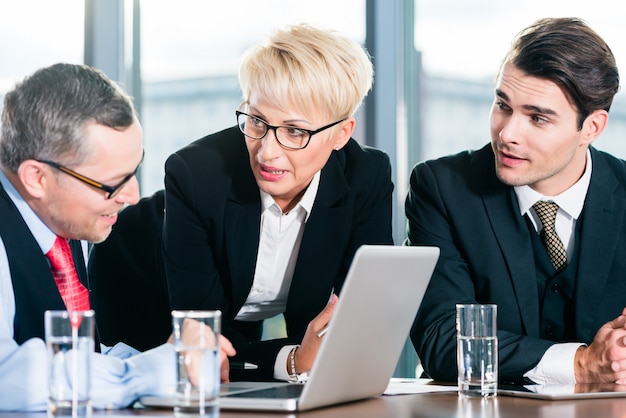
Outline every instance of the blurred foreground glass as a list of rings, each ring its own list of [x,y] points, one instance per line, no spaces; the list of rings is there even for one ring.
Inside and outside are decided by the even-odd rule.
[[[91,417],[92,409],[90,394],[91,386],[91,354],[94,350],[94,310],[87,311],[45,311],[45,338],[48,356],[49,374],[48,386],[49,392],[48,412],[51,417]]]
[[[219,338],[221,322],[221,311],[184,311],[174,310],[172,314],[177,373],[176,392],[174,413],[178,417],[215,417],[219,416],[220,364]]]
[[[460,396],[477,397],[491,397],[497,395],[498,368],[497,312],[497,306],[493,304],[484,305],[476,304],[456,304],[456,311],[458,383]]]

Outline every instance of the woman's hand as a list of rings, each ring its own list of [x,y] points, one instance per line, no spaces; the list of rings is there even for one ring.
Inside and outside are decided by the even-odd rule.
[[[183,327],[181,331],[182,343],[184,346],[207,347],[213,347],[215,344],[215,335],[210,327],[202,323],[192,319],[188,319],[183,322]],[[229,370],[230,370],[228,357],[234,356],[236,352],[232,344],[227,338],[220,334],[218,337],[218,342],[220,350],[220,377],[221,383],[229,383]],[[190,379],[195,386],[199,381],[199,375],[202,369],[202,364],[204,353],[196,352],[187,352],[185,361]],[[168,340],[169,343],[174,343],[174,335],[172,334]]]
[[[228,339],[222,335],[219,336],[220,356],[220,379],[221,383],[229,383],[229,372],[230,370],[228,357],[233,357],[236,353],[236,351]]]
[[[323,337],[317,334],[324,329],[329,323],[334,311],[338,299],[337,295],[333,294],[327,306],[308,324],[306,332],[300,347],[296,350],[295,359],[296,373],[310,372],[320,347]],[[286,366],[288,373],[291,373],[291,367],[290,360],[288,357]]]

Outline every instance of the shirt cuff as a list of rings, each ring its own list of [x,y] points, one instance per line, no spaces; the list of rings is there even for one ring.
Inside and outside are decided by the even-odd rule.
[[[120,342],[115,345],[116,346],[111,347],[101,344],[101,353],[104,354],[113,356],[122,359],[126,359],[141,353],[139,351],[128,345]]]
[[[288,357],[290,352],[296,345],[289,345],[281,348],[276,358],[276,361],[274,367],[274,379],[280,380],[289,381],[290,377],[286,367]]]
[[[176,359],[173,344],[164,344],[160,346],[123,360],[111,355],[102,355],[98,353],[92,353],[92,402],[95,409],[114,409],[128,407],[139,397],[144,395],[165,396],[174,394],[176,383]]]
[[[523,375],[537,384],[545,385],[552,384],[558,384],[562,385],[569,384],[575,384],[574,363],[575,354],[579,347],[586,345],[581,343],[562,343],[555,344],[548,348],[535,368],[530,370]]]

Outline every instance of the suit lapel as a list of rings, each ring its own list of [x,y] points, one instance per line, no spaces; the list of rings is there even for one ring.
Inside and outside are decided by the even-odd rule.
[[[240,162],[237,168],[233,170],[231,188],[230,186],[225,208],[224,221],[224,235],[226,252],[225,256],[228,261],[232,281],[233,309],[238,310],[246,300],[253,281],[260,234],[261,201],[259,190],[248,162],[247,149],[241,148],[244,154],[236,157]]]
[[[481,187],[484,205],[495,236],[502,253],[503,258],[518,301],[520,314],[528,335],[539,336],[539,311],[536,280],[534,273],[534,258],[530,239],[525,219],[520,214],[520,210],[513,189],[498,180],[495,171],[492,152],[490,147],[488,153],[481,153],[491,161],[482,160],[474,162],[485,168],[483,178],[479,180],[485,185]]]
[[[76,271],[80,281],[89,291],[91,291],[89,282],[86,270],[86,265],[85,260],[83,255],[83,251],[81,241],[77,240],[69,240],[69,245],[72,253],[72,257],[74,261]]]
[[[338,265],[330,265],[327,263],[339,263],[341,258],[336,256],[336,252],[343,248],[343,243],[336,241],[342,237],[348,237],[351,225],[346,219],[351,209],[342,201],[349,189],[338,158],[333,154],[322,171],[318,190],[312,212],[306,224],[289,294],[287,309],[291,314],[300,307],[310,305],[312,301],[326,301],[334,284],[336,277],[331,272],[338,271]],[[316,312],[322,308],[323,306],[313,308]]]
[[[594,316],[589,314],[597,311],[609,274],[612,262],[615,257],[615,250],[617,242],[623,229],[624,216],[626,209],[626,201],[622,190],[621,194],[614,193],[617,189],[622,187],[619,182],[608,168],[603,156],[592,149],[593,168],[591,180],[585,202],[582,219],[578,271],[576,286],[576,321],[579,333],[583,332],[592,336],[596,332],[592,329]]]

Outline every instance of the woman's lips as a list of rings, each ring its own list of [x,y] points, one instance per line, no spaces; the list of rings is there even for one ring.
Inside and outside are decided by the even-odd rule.
[[[259,173],[262,178],[269,181],[276,181],[282,179],[288,172],[288,171],[273,167],[260,164],[259,167],[260,168]]]

